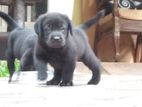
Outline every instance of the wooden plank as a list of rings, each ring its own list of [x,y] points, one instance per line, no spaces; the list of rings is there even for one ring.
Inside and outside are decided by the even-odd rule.
[[[32,5],[36,3],[37,2],[41,2],[43,0],[25,0],[25,4],[28,5]],[[0,0],[0,4],[3,5],[11,5],[13,2],[13,0]]]
[[[6,58],[6,53],[7,43],[8,33],[4,32],[0,32],[0,60],[5,60]]]
[[[0,3],[2,5],[10,5],[12,2],[12,0],[1,0]]]
[[[102,65],[104,69],[108,72],[110,73],[108,74],[115,75],[142,75],[142,63],[129,63],[123,62],[119,63],[113,62],[102,62]],[[77,65],[76,70],[77,72],[86,73],[91,73],[91,72],[82,62],[78,62]]]
[[[142,20],[130,20],[121,18],[119,19],[120,23],[119,21],[121,27],[120,28],[121,31],[124,32],[122,31],[127,32],[131,32],[129,33],[134,32],[140,32],[141,31],[142,33],[142,23],[141,25],[142,21]],[[132,25],[132,26],[131,27],[131,25]]]

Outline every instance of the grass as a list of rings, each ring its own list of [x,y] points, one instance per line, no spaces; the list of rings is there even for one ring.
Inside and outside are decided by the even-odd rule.
[[[3,60],[0,60],[0,77],[8,77],[9,75],[9,70],[7,66],[7,61]],[[15,60],[15,65],[16,71],[18,71],[20,67],[20,65],[19,60]]]

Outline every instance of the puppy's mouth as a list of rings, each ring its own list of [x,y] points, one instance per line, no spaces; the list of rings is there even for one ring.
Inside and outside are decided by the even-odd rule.
[[[48,46],[51,48],[60,48],[64,47],[64,44],[60,43],[50,43]]]

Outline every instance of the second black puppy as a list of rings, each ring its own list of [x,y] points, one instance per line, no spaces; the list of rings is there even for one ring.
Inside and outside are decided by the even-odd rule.
[[[7,52],[7,58],[8,68],[10,73],[9,82],[11,82],[13,74],[15,70],[15,68],[14,64],[15,58],[16,58],[20,59],[20,63],[21,65],[20,70],[23,71],[28,71],[33,70],[31,71],[35,70],[33,62],[33,49],[35,42],[37,38],[37,37],[36,33],[32,30],[24,28],[20,28],[18,24],[8,15],[3,12],[0,11],[0,17],[4,19],[5,20],[12,31],[12,33],[11,31],[8,37]]]
[[[82,61],[92,72],[92,77],[88,84],[98,84],[100,80],[101,70],[101,66],[100,62],[97,58],[89,45],[87,37],[85,32],[84,31],[97,22],[100,18],[104,16],[105,12],[106,11],[102,10],[96,16],[80,26],[81,27],[73,27],[68,17],[62,14],[58,13],[48,13],[43,15],[39,17],[35,25],[35,31],[38,35],[38,39],[35,47],[34,58],[35,66],[38,71],[38,79],[41,80],[45,80],[47,77],[47,70],[46,66],[48,62],[49,63],[54,67],[54,75],[53,79],[47,82],[47,85],[56,85],[60,84],[60,86],[72,86],[73,84],[72,79],[73,81],[73,72],[75,68],[76,64],[76,61]]]

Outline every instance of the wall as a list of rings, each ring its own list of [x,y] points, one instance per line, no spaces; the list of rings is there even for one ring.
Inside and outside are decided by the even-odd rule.
[[[68,15],[68,16],[71,20],[72,17],[73,5],[74,0],[49,0],[48,7],[48,11],[51,12],[58,12]]]

